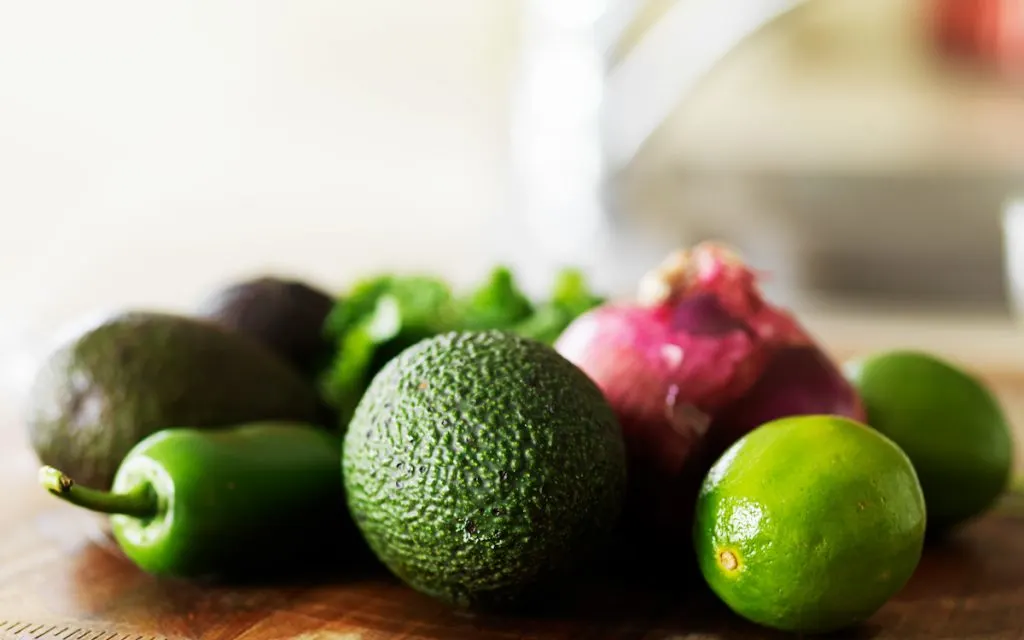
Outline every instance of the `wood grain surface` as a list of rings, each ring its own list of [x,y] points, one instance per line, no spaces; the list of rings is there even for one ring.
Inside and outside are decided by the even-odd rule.
[[[376,568],[342,571],[321,585],[225,587],[155,579],[142,573],[118,556],[95,530],[95,524],[61,509],[52,509],[6,533],[0,565],[0,619],[34,625],[73,624],[74,628],[125,632],[126,638],[147,637],[260,640],[291,638],[341,640],[398,638],[491,639],[530,638],[541,639],[768,638],[783,637],[745,623],[720,606],[704,588],[655,588],[596,580],[583,582],[544,613],[512,617],[476,616],[454,611],[417,594]],[[914,578],[904,591],[865,625],[839,637],[899,639],[961,639],[1024,638],[1024,520],[996,514],[974,524],[955,539],[929,549]]]
[[[143,574],[123,559],[100,531],[97,517],[56,501],[35,485],[36,464],[19,429],[0,430],[0,587],[0,637],[30,637],[127,640],[158,638],[193,638],[205,640],[373,640],[389,638],[498,639],[654,639],[785,638],[748,624],[726,610],[704,588],[679,586],[658,588],[597,578],[588,579],[552,603],[549,612],[513,617],[476,616],[453,611],[404,587],[371,563],[336,572],[321,584],[233,587],[159,580]],[[839,637],[893,639],[1024,639],[1024,518],[1024,501],[1003,508],[966,528],[954,540],[929,548],[912,582],[868,623]],[[1015,377],[998,388],[1014,412],[1024,396],[1024,378]]]

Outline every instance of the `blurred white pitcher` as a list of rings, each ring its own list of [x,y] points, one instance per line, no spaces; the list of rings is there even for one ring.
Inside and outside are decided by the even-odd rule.
[[[515,97],[511,145],[515,184],[513,212],[501,239],[508,255],[530,287],[542,287],[554,266],[572,264],[584,267],[600,288],[618,293],[631,289],[640,272],[651,266],[651,258],[686,241],[675,228],[672,235],[638,227],[618,210],[613,176],[625,169],[650,137],[696,85],[729,52],[756,31],[808,0],[654,0],[527,0],[522,67]]]
[[[1013,313],[1024,323],[1024,197],[1010,199],[1004,207],[1002,225],[1003,223],[1004,255],[1007,292]]]

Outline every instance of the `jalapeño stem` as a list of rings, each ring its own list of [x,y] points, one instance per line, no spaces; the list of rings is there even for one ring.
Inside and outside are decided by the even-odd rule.
[[[150,485],[144,484],[124,493],[102,491],[79,486],[68,476],[59,470],[45,465],[39,471],[39,481],[43,487],[52,494],[72,504],[100,513],[125,515],[140,518],[151,518],[157,515],[159,508],[157,496]]]

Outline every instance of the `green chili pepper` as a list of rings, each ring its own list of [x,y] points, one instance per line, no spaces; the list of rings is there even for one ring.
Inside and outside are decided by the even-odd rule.
[[[157,575],[192,578],[265,577],[268,573],[302,571],[313,565],[321,565],[334,549],[340,548],[353,529],[344,501],[339,437],[312,426],[280,423],[263,423],[213,430],[178,428],[160,431],[138,443],[123,459],[109,493],[80,486],[57,469],[42,467],[39,481],[53,494],[73,504],[110,515],[112,533],[126,556],[144,571]]]

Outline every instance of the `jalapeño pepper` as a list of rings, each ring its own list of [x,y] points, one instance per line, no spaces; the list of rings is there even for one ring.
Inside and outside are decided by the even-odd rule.
[[[151,574],[190,578],[264,577],[271,573],[302,571],[322,564],[354,531],[344,504],[340,438],[319,428],[303,424],[261,423],[211,430],[175,428],[157,432],[137,444],[121,462],[110,492],[81,487],[57,469],[42,467],[39,481],[53,494],[75,505],[110,515],[112,533],[124,554],[141,569]]]

